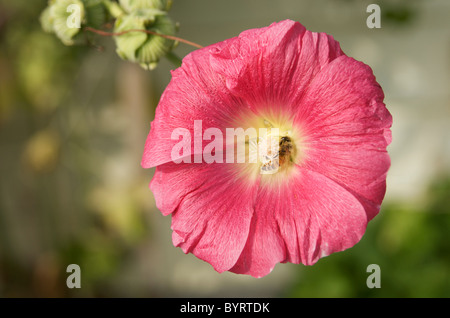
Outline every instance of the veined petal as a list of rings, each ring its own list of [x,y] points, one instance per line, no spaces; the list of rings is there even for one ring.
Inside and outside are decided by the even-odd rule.
[[[225,164],[181,164],[177,166],[171,162],[157,168],[154,181],[150,186],[155,195],[157,205],[165,215],[173,211],[172,216],[173,244],[181,248],[186,253],[192,253],[199,258],[208,262],[219,272],[229,270],[236,262],[247,240],[250,224],[254,209],[254,201],[257,191],[257,183],[244,183],[234,174],[233,166]]]
[[[390,159],[386,149],[387,145],[391,142],[390,130],[392,119],[383,102],[384,95],[371,70],[368,66],[349,57],[343,56],[336,59],[327,66],[315,77],[301,101],[301,106],[295,119],[296,123],[303,128],[306,138],[304,144],[306,156],[305,166],[324,175],[337,182],[357,196],[367,206],[369,219],[373,218],[378,212],[386,190],[386,175],[390,165]]]
[[[172,79],[163,94],[156,110],[155,118],[151,125],[151,129],[147,139],[141,164],[145,169],[172,161],[171,152],[178,140],[171,140],[171,133],[178,128],[188,129],[193,139],[194,137],[193,125],[195,120],[202,120],[202,132],[211,127],[221,129],[225,133],[225,128],[229,127],[235,113],[242,108],[243,101],[232,95],[226,87],[222,76],[212,70],[209,63],[209,50],[213,46],[195,51],[185,57],[181,67],[172,72]],[[202,141],[204,146],[209,141]],[[193,147],[191,153],[195,153]]]
[[[260,277],[269,273],[277,263],[282,262],[302,263],[306,265],[313,265],[320,258],[335,252],[342,251],[355,245],[361,238],[366,228],[367,218],[363,206],[354,196],[332,180],[315,172],[302,168],[298,168],[297,176],[288,183],[275,188],[263,188],[259,191],[255,205],[255,213],[252,220],[250,233],[245,247],[238,261],[231,271],[236,273],[249,274],[256,277]]]
[[[307,31],[300,23],[289,20],[285,20],[265,28],[248,30],[242,33],[238,37],[229,40],[211,50],[211,64],[214,70],[225,76],[227,85],[232,93],[243,98],[255,112],[270,110],[275,113],[280,110],[293,111],[298,107],[298,100],[314,77],[324,66],[337,57],[343,54],[338,43],[331,36],[324,33],[318,33]]]

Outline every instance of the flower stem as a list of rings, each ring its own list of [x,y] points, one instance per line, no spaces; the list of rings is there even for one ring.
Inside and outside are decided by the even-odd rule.
[[[163,34],[156,32],[143,29],[133,29],[120,32],[108,32],[92,28],[93,27],[86,27],[85,26],[84,31],[89,31],[97,34],[103,36],[119,36],[132,32],[143,32],[152,35],[160,36],[161,37],[172,40],[184,43],[197,48],[203,48],[203,46],[193,42],[174,36]]]

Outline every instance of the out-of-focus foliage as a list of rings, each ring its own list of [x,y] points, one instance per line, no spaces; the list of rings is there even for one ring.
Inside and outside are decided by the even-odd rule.
[[[133,128],[123,134],[124,120],[123,112],[130,116],[134,110],[121,109],[114,102],[116,87],[115,66],[111,67],[110,58],[115,58],[113,49],[99,52],[95,46],[65,46],[53,35],[45,33],[40,26],[39,16],[48,1],[19,0],[0,4],[0,92],[0,200],[0,296],[60,297],[74,295],[91,296],[111,294],[111,290],[105,286],[117,272],[139,242],[150,233],[143,212],[148,201],[147,180],[134,177],[127,166],[109,168],[113,164],[107,159],[124,153],[124,139],[132,139]],[[66,268],[69,264],[78,264],[83,269],[82,290],[69,290],[65,284],[67,275]],[[139,161],[132,157],[129,165],[140,172]],[[117,171],[117,175],[109,173],[105,181],[105,169]],[[139,159],[141,142],[133,151]],[[153,99],[148,99],[145,104],[153,108]],[[97,71],[90,72],[93,64]],[[121,86],[128,85],[118,80]]]

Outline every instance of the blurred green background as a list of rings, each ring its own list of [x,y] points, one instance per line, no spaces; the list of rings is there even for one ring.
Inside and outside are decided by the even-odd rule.
[[[46,5],[46,0],[0,1],[0,297],[339,297],[450,297],[450,2],[445,0],[363,1],[234,0],[224,1],[196,0],[175,0],[169,17],[180,23],[179,36],[203,45],[211,44],[237,35],[245,29],[265,26],[273,22],[289,18],[301,22],[311,31],[331,33],[340,43],[345,53],[370,65],[386,94],[385,101],[394,118],[392,145],[388,148],[392,161],[386,197],[381,213],[370,223],[363,239],[352,249],[326,257],[312,267],[290,264],[278,264],[270,275],[260,279],[228,273],[218,274],[206,263],[171,246],[170,217],[163,217],[156,208],[148,185],[154,171],[139,167],[144,144],[159,97],[170,79],[171,63],[164,58],[154,71],[146,71],[134,64],[119,59],[112,38],[100,38],[95,45],[66,47],[54,36],[43,32],[39,23],[39,15]],[[371,3],[378,3],[382,11],[381,29],[370,29],[366,27],[367,7]],[[66,288],[66,266],[74,263],[81,266],[81,289]],[[378,264],[381,269],[381,288],[369,289],[366,285],[368,264]],[[174,52],[182,57],[194,49],[181,43]]]

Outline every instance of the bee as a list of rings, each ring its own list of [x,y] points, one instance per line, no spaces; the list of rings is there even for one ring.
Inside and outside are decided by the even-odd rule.
[[[279,140],[278,144],[275,144],[276,151],[273,152],[274,149],[270,147],[267,147],[267,141],[263,144],[268,148],[262,148],[263,151],[260,155],[260,159],[262,163],[260,170],[261,174],[271,174],[275,173],[286,164],[292,161],[294,156],[295,148],[293,143],[291,137],[287,136],[282,136]]]
[[[294,150],[292,139],[288,136],[284,136],[280,138],[279,147],[279,162],[280,166],[287,162],[292,161],[293,150]]]

